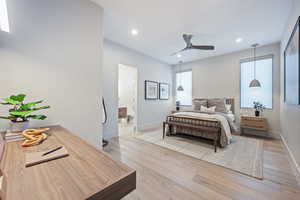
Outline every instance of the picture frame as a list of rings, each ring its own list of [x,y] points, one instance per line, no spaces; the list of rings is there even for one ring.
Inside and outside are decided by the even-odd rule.
[[[167,83],[159,83],[159,99],[162,100],[169,100],[170,92],[170,85]]]
[[[145,100],[157,100],[158,98],[158,84],[159,86],[158,82],[153,81],[145,80]]]
[[[285,49],[284,54],[284,102],[287,104],[296,105],[300,105],[300,53],[299,49],[300,45],[299,36],[300,38],[300,33],[299,26],[300,16],[299,16]]]

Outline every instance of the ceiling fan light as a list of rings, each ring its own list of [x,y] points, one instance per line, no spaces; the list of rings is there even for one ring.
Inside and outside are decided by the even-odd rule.
[[[256,79],[254,79],[250,82],[249,86],[250,88],[261,87],[261,86],[260,82]]]
[[[178,85],[177,91],[184,91],[184,89],[181,84],[179,87]]]
[[[136,29],[132,29],[131,32],[131,33],[133,36],[137,36],[139,33],[140,32]]]

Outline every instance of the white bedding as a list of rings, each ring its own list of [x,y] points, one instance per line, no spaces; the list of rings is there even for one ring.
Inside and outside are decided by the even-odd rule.
[[[180,112],[172,114],[175,116],[179,115],[177,116],[183,115],[197,118],[208,119],[214,119],[220,121],[222,127],[224,131],[227,138],[228,144],[229,144],[232,138],[230,125],[229,124],[226,118],[226,117],[223,116],[219,114],[209,114],[205,113],[189,112]]]
[[[235,122],[235,115],[231,113],[227,113],[229,114],[225,114],[234,122]]]

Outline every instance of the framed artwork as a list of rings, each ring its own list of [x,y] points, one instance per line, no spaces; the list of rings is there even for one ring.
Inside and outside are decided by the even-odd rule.
[[[164,100],[168,100],[169,98],[169,92],[170,92],[169,88],[169,84],[165,83],[159,83],[159,99]]]
[[[158,99],[158,82],[152,81],[150,81],[146,80],[145,83],[145,99],[148,100],[154,100]]]
[[[300,78],[299,80],[300,74],[300,69],[299,60],[300,62],[299,45],[300,47],[299,38],[300,34],[299,29],[299,21],[300,17],[299,17],[291,35],[284,52],[284,100],[286,104],[300,105]]]

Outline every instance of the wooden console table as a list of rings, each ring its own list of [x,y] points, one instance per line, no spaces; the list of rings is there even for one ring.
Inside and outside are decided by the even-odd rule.
[[[136,172],[125,165],[112,159],[104,152],[87,143],[64,128],[60,126],[50,127],[50,137],[40,145],[26,148],[21,147],[21,142],[15,142],[7,143],[1,163],[1,168],[6,179],[6,185],[3,197],[3,200],[77,200],[87,199],[92,200],[96,199],[107,200],[118,200],[125,196],[136,188]],[[32,152],[48,150],[58,146],[63,146],[69,151],[69,156],[59,159],[26,168],[24,160],[24,152]]]

